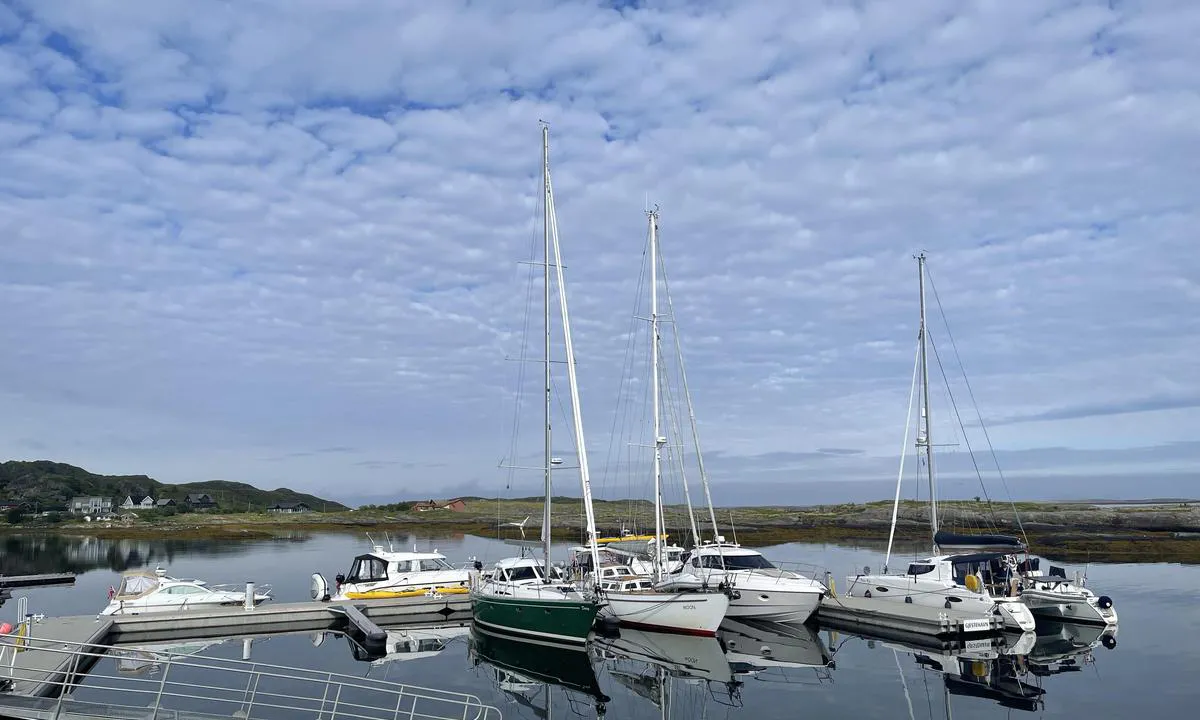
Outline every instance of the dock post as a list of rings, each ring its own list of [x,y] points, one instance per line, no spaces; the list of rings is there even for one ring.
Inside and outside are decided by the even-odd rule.
[[[255,609],[255,601],[254,594],[255,584],[251,581],[247,581],[244,602],[244,609],[248,611]]]
[[[251,651],[253,640],[250,636],[243,639],[242,656],[242,660],[247,661],[251,660]]]

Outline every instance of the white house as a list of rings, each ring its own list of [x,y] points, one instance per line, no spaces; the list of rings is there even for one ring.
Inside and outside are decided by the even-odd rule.
[[[153,498],[147,495],[136,494],[138,495],[128,495],[119,507],[124,510],[145,509],[152,509],[156,506]]]
[[[111,513],[113,508],[113,502],[111,498],[98,496],[78,496],[71,499],[70,510],[73,514],[82,515],[106,515]]]

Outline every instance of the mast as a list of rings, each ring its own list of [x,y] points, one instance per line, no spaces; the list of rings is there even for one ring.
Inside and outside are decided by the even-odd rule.
[[[927,355],[928,355],[928,339],[927,335],[924,268],[926,257],[923,252],[917,256],[919,276],[920,304],[920,333],[921,349],[920,353],[923,403],[921,415],[924,423],[924,434],[918,433],[918,445],[923,442],[926,459],[927,476],[929,489],[931,526],[932,534],[935,538],[939,530],[938,523],[937,500],[934,476],[933,453],[932,449],[929,383]],[[936,542],[932,552],[937,553]]]
[[[556,283],[560,309],[572,412],[572,420],[586,521],[586,530],[592,563],[595,572],[594,579],[598,588],[599,555],[596,540],[596,529],[590,481],[590,475],[580,403],[573,343],[570,328],[569,316],[556,216],[553,203],[553,194],[547,161],[544,175],[548,213],[550,243],[552,247]],[[550,542],[546,539],[547,548]]]
[[[661,434],[659,371],[659,351],[658,342],[659,336],[657,294],[658,277],[657,272],[657,210],[647,211],[649,227],[651,285],[650,290],[651,358],[654,456],[653,464],[655,517],[655,548],[653,562],[656,582],[662,580],[662,569],[661,562],[663,525],[662,517],[661,468],[661,451],[666,439]]]
[[[551,528],[552,468],[551,389],[552,384],[551,367],[550,263],[551,255],[551,223],[552,201],[550,185],[548,125],[542,124],[543,221],[544,237],[543,272],[544,350],[544,500],[542,536],[545,567],[544,582],[549,583],[551,576]]]

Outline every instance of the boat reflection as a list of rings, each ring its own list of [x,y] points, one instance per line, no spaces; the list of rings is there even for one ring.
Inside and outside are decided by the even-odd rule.
[[[464,642],[470,631],[469,624],[414,626],[399,628],[384,628],[387,637],[381,647],[368,647],[361,644],[351,635],[345,634],[352,656],[356,660],[369,663],[374,667],[380,667],[390,663],[432,658],[440,654],[453,644],[459,642]]]
[[[469,632],[468,655],[473,666],[487,671],[494,686],[508,703],[529,711],[537,718],[552,718],[555,691],[559,690],[575,715],[584,716],[583,703],[590,704],[597,718],[605,717],[610,697],[601,690],[592,662],[591,652],[581,652],[578,647],[511,639],[493,635],[474,627]]]
[[[951,698],[955,696],[987,700],[1007,709],[1037,713],[1045,708],[1047,691],[1043,683],[1045,677],[1078,670],[1094,661],[1092,651],[1098,646],[1115,647],[1116,628],[1057,623],[1052,626],[1040,625],[1037,633],[1009,634],[994,638],[917,642],[910,638],[883,637],[858,634],[871,647],[881,646],[893,651],[911,718],[915,717],[909,682],[901,658],[907,654],[923,675],[940,675],[943,682],[943,702],[946,718],[951,717]]]
[[[725,646],[728,661],[736,675],[764,682],[815,683],[831,682],[835,664],[831,653],[816,631],[807,625],[726,618],[718,632],[718,637]]]
[[[719,704],[735,707],[741,706],[740,690],[743,683],[736,677],[720,641],[713,637],[702,637],[622,628],[618,638],[597,637],[593,642],[593,652],[614,681],[663,710],[669,711],[674,687],[690,687],[700,691],[701,695]],[[664,717],[671,717],[670,712],[664,712]]]

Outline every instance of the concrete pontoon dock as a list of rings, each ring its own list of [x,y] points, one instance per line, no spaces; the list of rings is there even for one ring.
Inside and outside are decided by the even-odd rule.
[[[14,576],[0,575],[0,588],[36,587],[53,585],[74,584],[76,577],[74,573],[45,573],[39,574]]]
[[[818,621],[822,627],[828,626],[852,632],[857,629],[895,631],[910,634],[937,637],[977,634],[995,634],[1003,631],[1003,620],[999,615],[983,618],[949,609],[930,608],[914,604],[895,603],[895,608],[887,607],[880,603],[849,596],[825,597],[817,611]]]

